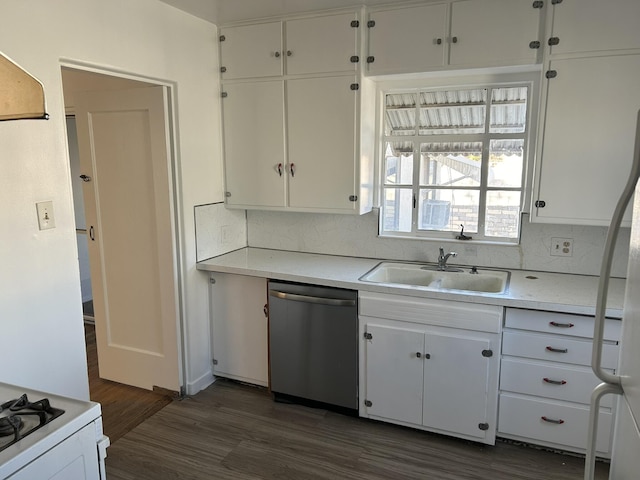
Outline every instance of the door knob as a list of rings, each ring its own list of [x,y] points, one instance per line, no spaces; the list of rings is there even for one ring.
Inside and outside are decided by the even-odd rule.
[[[91,177],[87,175],[83,174],[78,177],[81,179],[85,182],[89,182],[91,181]]]

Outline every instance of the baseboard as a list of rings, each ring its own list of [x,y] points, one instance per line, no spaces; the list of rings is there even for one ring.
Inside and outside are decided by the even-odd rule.
[[[187,382],[186,387],[187,391],[187,395],[195,395],[195,394],[211,385],[215,382],[215,378],[211,372],[208,372],[197,379],[191,382]]]

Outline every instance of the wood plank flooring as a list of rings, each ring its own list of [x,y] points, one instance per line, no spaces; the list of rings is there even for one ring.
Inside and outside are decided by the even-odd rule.
[[[502,442],[492,447],[420,431],[301,406],[275,403],[265,390],[219,379],[214,385],[192,397],[173,402],[124,436],[109,448],[106,461],[108,480],[208,479],[251,480],[267,479],[290,480],[357,479],[361,480],[412,479],[461,480],[476,479],[507,480],[580,480],[583,476],[583,459]],[[608,464],[598,462],[596,479],[601,480],[608,478]]]
[[[90,395],[91,400],[100,403],[102,408],[103,426],[104,433],[108,436],[113,443],[128,432],[171,402],[172,398],[165,395],[99,378],[97,352],[95,334],[95,326],[85,322],[85,338],[87,349],[87,355]]]

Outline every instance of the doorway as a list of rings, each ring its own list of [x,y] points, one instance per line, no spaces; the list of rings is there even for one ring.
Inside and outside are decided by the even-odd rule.
[[[172,164],[168,100],[169,88],[155,84],[67,67],[62,67],[65,104],[78,242],[79,261],[84,308],[93,303],[93,312],[85,311],[87,348],[91,398],[103,404],[103,414],[107,435],[110,413],[117,422],[110,434],[117,438],[162,406],[181,388],[180,334],[177,263],[175,232]]]

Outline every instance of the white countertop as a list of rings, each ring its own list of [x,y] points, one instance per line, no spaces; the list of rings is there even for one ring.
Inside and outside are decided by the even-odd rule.
[[[512,270],[508,292],[501,294],[474,292],[436,291],[410,286],[391,286],[360,281],[359,278],[383,260],[273,250],[248,247],[197,263],[197,270],[228,273],[345,288],[364,291],[405,295],[541,310],[594,315],[598,277],[518,270]],[[610,279],[607,316],[621,319],[624,297],[625,280],[621,279]]]

